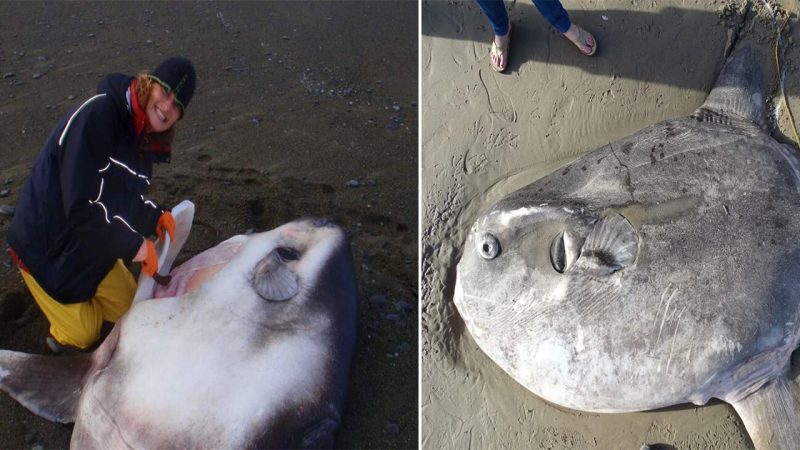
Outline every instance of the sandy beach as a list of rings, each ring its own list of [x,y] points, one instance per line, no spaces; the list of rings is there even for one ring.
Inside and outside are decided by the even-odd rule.
[[[594,414],[570,410],[546,402],[517,384],[477,347],[452,303],[456,267],[467,231],[479,214],[496,201],[590,151],[664,119],[687,116],[703,102],[723,62],[725,51],[736,31],[745,1],[639,1],[633,0],[563,1],[572,21],[593,32],[599,43],[598,53],[589,59],[549,26],[529,1],[505,2],[513,25],[509,67],[504,75],[492,71],[487,54],[493,34],[489,23],[474,1],[448,2],[431,0],[422,4],[422,41],[421,220],[422,438],[422,448],[639,448],[645,444],[663,444],[663,448],[752,448],[752,444],[732,406],[715,400],[700,408],[687,403],[663,410],[624,414]],[[776,91],[773,51],[775,33],[762,2],[756,1],[737,35],[757,46],[770,92],[771,132],[780,141],[794,140],[782,100]],[[784,28],[787,99],[796,112],[800,107],[800,80],[797,75],[800,52],[795,44],[799,37],[797,2],[772,3]],[[795,352],[792,376],[797,380],[800,356]]]
[[[54,126],[66,112],[94,94],[97,83],[106,73],[150,70],[169,55],[189,56],[198,71],[197,91],[178,128],[171,165],[155,166],[151,197],[167,206],[189,198],[197,206],[194,227],[178,263],[236,234],[266,230],[305,215],[328,216],[345,228],[351,240],[359,287],[359,338],[348,403],[335,446],[343,448],[415,448],[418,439],[417,250],[418,91],[417,87],[418,5],[413,2],[209,2],[148,3],[3,2],[0,7],[0,165],[0,206],[14,206],[33,161]],[[0,348],[45,354],[48,324],[28,295],[19,274],[6,257],[0,269]],[[53,423],[37,417],[5,395],[0,395],[0,448],[67,448],[72,427]],[[0,235],[4,239],[10,219],[0,214]]]

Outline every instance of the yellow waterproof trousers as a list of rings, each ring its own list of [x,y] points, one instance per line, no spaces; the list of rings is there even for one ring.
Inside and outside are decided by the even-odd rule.
[[[130,309],[137,285],[133,276],[120,259],[101,282],[98,287],[94,297],[85,302],[70,304],[62,304],[52,298],[44,291],[30,273],[20,269],[24,281],[38,305],[50,323],[50,333],[59,343],[85,349],[89,347],[98,340],[103,321],[114,322],[118,321],[121,316]]]

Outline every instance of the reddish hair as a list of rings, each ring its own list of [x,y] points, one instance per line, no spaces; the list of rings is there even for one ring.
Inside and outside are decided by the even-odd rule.
[[[136,78],[136,93],[140,108],[143,110],[145,110],[154,83],[156,83],[149,75],[147,72],[140,72]]]

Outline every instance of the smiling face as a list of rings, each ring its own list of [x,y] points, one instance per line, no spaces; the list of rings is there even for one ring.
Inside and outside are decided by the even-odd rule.
[[[163,86],[158,83],[153,83],[152,87],[145,110],[147,116],[146,131],[152,133],[156,133],[165,131],[169,129],[177,122],[181,115],[180,106],[176,103],[174,94],[167,93]]]

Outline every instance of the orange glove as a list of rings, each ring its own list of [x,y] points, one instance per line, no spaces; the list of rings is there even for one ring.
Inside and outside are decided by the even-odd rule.
[[[169,235],[171,240],[174,240],[175,225],[176,227],[175,221],[170,211],[164,211],[159,218],[157,222],[155,231],[159,239],[163,242],[164,238],[164,232],[166,231]]]
[[[137,255],[134,259],[134,262],[142,262],[142,271],[152,277],[158,272],[158,257],[153,240],[145,239]]]

